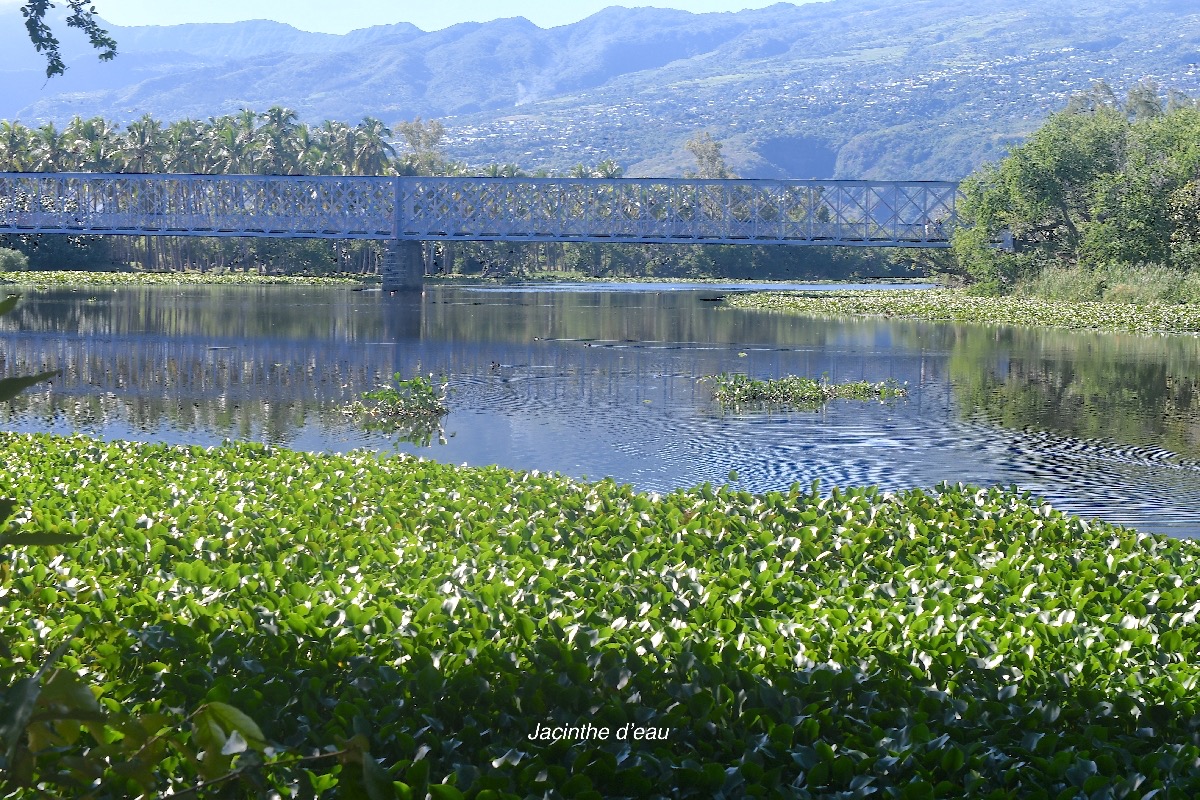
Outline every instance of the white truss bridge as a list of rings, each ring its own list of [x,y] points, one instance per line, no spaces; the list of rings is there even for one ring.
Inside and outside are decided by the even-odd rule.
[[[193,175],[165,174],[0,173],[0,234],[84,234],[355,239],[390,241],[516,241],[946,247],[956,218],[958,183],[930,181],[627,179]]]

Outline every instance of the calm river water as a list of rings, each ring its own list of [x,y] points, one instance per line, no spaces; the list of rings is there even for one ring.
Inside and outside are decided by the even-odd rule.
[[[740,486],[757,492],[820,479],[825,486],[875,484],[890,490],[954,481],[1020,486],[1071,512],[1155,532],[1200,537],[1200,337],[1152,337],[865,319],[816,319],[727,309],[718,300],[727,287],[589,286],[559,287],[431,287],[421,299],[338,287],[218,287],[28,290],[19,308],[0,323],[0,375],[59,368],[64,375],[0,408],[0,424],[17,431],[83,432],[109,438],[214,444],[228,438],[252,439],[312,451],[401,450],[452,463],[492,464],[628,482],[642,489],[664,491],[708,481],[725,483],[734,469]],[[887,402],[835,401],[819,411],[721,413],[701,377],[735,371],[762,378],[793,374],[831,379],[908,382],[909,396]],[[451,413],[443,420],[444,442],[422,446],[391,435],[359,431],[338,409],[398,371],[408,376],[419,370],[447,375]]]

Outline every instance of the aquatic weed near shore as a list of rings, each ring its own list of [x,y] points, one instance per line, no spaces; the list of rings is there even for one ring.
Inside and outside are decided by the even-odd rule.
[[[790,312],[815,316],[879,316],[925,320],[1056,327],[1084,330],[1117,331],[1147,334],[1156,333],[1200,334],[1200,305],[1138,305],[1126,303],[1053,301],[1025,296],[984,297],[970,295],[962,290],[878,290],[855,292],[757,292],[731,295],[725,300],[728,307]]]
[[[383,772],[377,796],[454,798],[601,797],[878,797],[1194,797],[1200,790],[1200,543],[1082,522],[1016,490],[945,485],[890,494],[870,489],[752,493],[705,486],[659,496],[620,486],[496,468],[458,468],[403,456],[307,454],[248,443],[203,448],[1,433],[0,481],[30,505],[20,516],[26,530],[80,534],[83,540],[45,552],[15,552],[3,585],[0,630],[12,649],[4,668],[28,671],[86,621],[59,663],[107,687],[100,702],[155,713],[166,739],[190,736],[183,710],[216,700],[251,712],[266,742],[307,752],[359,736]],[[47,779],[69,773],[70,757],[113,735],[100,717],[62,743],[43,743],[34,766]],[[130,770],[150,770],[161,794],[194,784],[175,760],[110,765],[90,793],[114,798]],[[270,789],[330,791],[359,768],[288,773]],[[230,759],[254,775],[257,747],[229,740]],[[541,730],[577,730],[608,730],[586,740],[529,738]],[[231,796],[262,796],[262,786],[228,784]]]
[[[145,286],[210,285],[293,285],[316,286],[352,285],[363,283],[363,277],[266,275],[254,273],[210,272],[100,272],[60,270],[56,271],[33,271],[0,273],[0,283],[43,287],[98,286]]]

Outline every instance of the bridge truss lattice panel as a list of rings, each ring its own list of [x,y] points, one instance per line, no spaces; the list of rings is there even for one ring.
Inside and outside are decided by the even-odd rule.
[[[680,243],[727,243],[902,246],[945,246],[955,219],[958,185],[952,182],[794,181],[744,180],[512,178],[131,175],[0,173],[0,233],[33,233],[301,237],[340,239]]]
[[[295,177],[47,173],[0,174],[0,233],[47,233],[340,238],[345,239],[387,239],[393,237],[395,217],[395,184],[393,178]]]
[[[926,246],[945,246],[956,216],[958,185],[952,182],[797,181],[652,179],[536,179],[401,178],[398,195],[400,237],[423,240],[584,241],[647,243],[723,243]]]

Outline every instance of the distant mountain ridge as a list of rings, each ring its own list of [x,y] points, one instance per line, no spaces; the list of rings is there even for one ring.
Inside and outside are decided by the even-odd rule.
[[[1118,0],[1102,5],[1086,0],[1000,0],[981,9],[949,0],[834,0],[729,13],[699,14],[664,9],[611,7],[577,23],[544,30],[521,18],[458,25],[430,33],[404,23],[358,30],[343,36],[305,32],[271,21],[130,28],[110,26],[121,53],[112,64],[97,64],[76,36],[64,36],[70,69],[65,77],[46,82],[15,11],[0,14],[0,119],[63,124],[76,114],[127,122],[146,113],[168,120],[287,105],[309,122],[337,119],[353,123],[370,114],[390,124],[419,116],[446,122],[450,155],[475,163],[501,162],[560,170],[613,157],[633,174],[678,174],[691,164],[682,142],[702,129],[723,142],[732,168],[746,176],[785,177],[956,178],[994,157],[1094,79],[1107,79],[1119,92],[1148,76],[1167,87],[1200,94],[1200,12],[1181,0]]]

